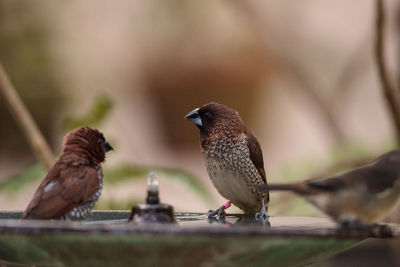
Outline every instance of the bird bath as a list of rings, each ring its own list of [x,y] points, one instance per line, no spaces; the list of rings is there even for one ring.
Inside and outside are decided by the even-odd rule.
[[[207,221],[206,215],[197,213],[174,213],[178,224],[149,224],[137,225],[126,222],[130,211],[94,211],[92,216],[88,221],[82,222],[54,221],[37,221],[19,220],[21,212],[0,212],[0,263],[15,263],[54,266],[154,266],[162,264],[172,266],[193,265],[191,266],[214,265],[230,266],[234,265],[271,266],[300,266],[324,260],[357,244],[372,235],[362,231],[338,231],[330,220],[323,218],[299,217],[270,217],[270,226],[252,220],[242,215],[228,215],[225,224]],[[394,235],[398,237],[399,229],[394,228]]]

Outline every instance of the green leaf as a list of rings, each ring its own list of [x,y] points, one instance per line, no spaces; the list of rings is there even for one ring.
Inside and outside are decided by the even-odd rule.
[[[65,131],[69,131],[79,127],[85,126],[96,127],[100,125],[105,119],[112,109],[113,105],[111,99],[105,95],[100,95],[95,101],[87,115],[80,117],[70,117],[65,119],[62,125],[62,127]]]

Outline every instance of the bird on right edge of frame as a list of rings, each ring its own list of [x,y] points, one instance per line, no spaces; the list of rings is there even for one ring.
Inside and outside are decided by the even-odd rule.
[[[225,209],[229,208],[232,203],[248,214],[255,214],[257,219],[262,219],[264,223],[268,218],[267,210],[269,199],[269,195],[262,153],[260,145],[252,131],[247,126],[236,111],[221,104],[211,102],[188,113],[184,118],[196,124],[200,132],[200,141],[201,151],[205,160],[207,171],[212,182],[219,193],[228,201],[216,210],[208,212],[208,217],[225,217]]]
[[[303,197],[308,201],[330,217],[337,223],[343,227],[358,228],[364,229],[373,226],[387,216],[393,211],[400,199],[400,150],[395,150],[380,156],[372,162],[366,165],[357,168],[343,174],[332,177],[304,181],[295,183],[285,184],[270,184],[268,188],[272,191],[291,191]]]

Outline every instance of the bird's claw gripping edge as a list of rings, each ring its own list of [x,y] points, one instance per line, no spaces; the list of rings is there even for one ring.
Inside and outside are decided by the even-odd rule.
[[[211,216],[207,217],[207,220],[209,224],[211,224],[215,222],[219,224],[225,224],[227,223],[225,217],[225,212],[223,216],[216,215],[215,217],[213,216]],[[211,209],[210,213],[212,211]]]
[[[227,202],[217,209],[213,211],[214,210],[210,210],[207,214],[208,218],[216,217],[219,218],[224,218],[226,214],[225,211],[225,209],[229,208],[231,206],[231,202],[229,201],[227,201]]]
[[[264,200],[261,200],[262,206],[260,212],[259,212],[255,214],[255,219],[258,221],[260,221],[260,219],[263,223],[264,225],[268,220],[269,216],[267,212],[265,207]]]
[[[207,214],[208,218],[215,217],[225,217],[226,213],[225,212],[225,208],[222,206],[217,209],[215,210],[210,210]]]

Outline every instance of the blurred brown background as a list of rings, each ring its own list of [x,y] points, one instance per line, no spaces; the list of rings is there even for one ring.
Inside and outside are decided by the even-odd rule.
[[[183,119],[187,112],[210,101],[220,102],[236,109],[255,132],[262,146],[269,182],[298,180],[345,169],[343,162],[353,162],[373,157],[395,147],[395,131],[381,90],[373,55],[375,0],[321,0],[291,1],[287,0],[207,1],[150,0],[146,1],[104,1],[0,0],[0,60],[55,153],[59,154],[63,135],[70,128],[88,124],[100,128],[115,148],[115,152],[109,154],[104,166],[108,180],[98,208],[126,208],[144,198],[147,170],[167,168],[160,172],[161,197],[164,202],[174,205],[177,211],[206,211],[217,206],[223,200],[213,187],[206,173],[198,144],[198,133],[194,126]],[[13,118],[0,97],[0,210],[23,210],[44,174]],[[386,63],[392,83],[400,85],[400,3],[395,0],[386,0],[387,24],[385,30]],[[273,194],[270,209],[271,215],[297,215],[322,216],[302,200],[289,194]],[[361,251],[376,251],[375,260],[399,249],[399,243],[362,246]],[[354,250],[348,255],[334,259],[328,266],[341,265],[360,251]],[[398,209],[388,220],[400,222],[400,213]]]
[[[63,123],[67,118],[85,116],[99,96],[105,96],[112,104],[112,109],[99,127],[116,147],[116,152],[109,155],[105,167],[112,167],[122,163],[177,168],[194,174],[210,191],[213,199],[206,203],[178,182],[166,182],[161,184],[163,200],[176,206],[177,210],[206,210],[215,206],[222,200],[210,183],[199,151],[197,130],[182,118],[189,110],[211,101],[223,103],[237,110],[255,132],[262,146],[269,181],[304,179],[344,158],[372,157],[394,147],[394,133],[379,83],[372,52],[374,33],[374,1],[334,1],[320,0],[298,1],[169,1],[156,0],[144,1],[78,1],[56,2],[48,0],[32,1],[0,0],[0,59],[26,104],[55,152],[59,153],[64,132]],[[2,144],[0,151],[0,180],[6,180],[36,161],[16,124],[0,99],[0,137]],[[387,65],[393,78],[399,71],[399,2],[387,1],[388,24],[386,30]],[[113,195],[142,198],[145,182],[141,179],[104,191],[103,198]],[[37,183],[15,198],[3,197],[0,202],[0,209],[24,209]],[[298,214],[297,206],[275,209],[276,214]],[[312,208],[307,207],[309,214],[319,214]]]

